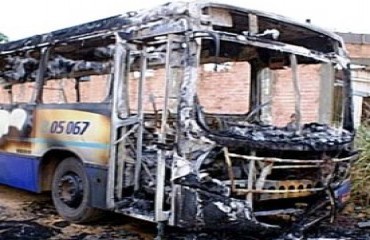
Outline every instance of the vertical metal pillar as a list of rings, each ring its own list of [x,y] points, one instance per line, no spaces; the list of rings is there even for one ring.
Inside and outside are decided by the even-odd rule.
[[[140,63],[141,72],[139,81],[138,86],[138,110],[139,126],[137,139],[136,160],[135,167],[134,190],[138,191],[140,187],[140,178],[142,163],[142,147],[143,143],[144,123],[144,115],[143,96],[146,76],[147,66],[147,57],[146,46],[143,46],[141,54],[141,65]]]
[[[248,189],[249,191],[247,195],[247,202],[251,205],[249,205],[252,210],[253,210],[253,192],[252,190],[254,189],[255,171],[255,161],[257,160],[251,159],[250,160],[249,164],[248,179]],[[255,151],[252,151],[251,154],[251,156],[256,156],[256,155]]]
[[[168,220],[168,216],[164,213],[163,208],[164,197],[165,179],[165,164],[166,166],[165,157],[165,150],[161,149],[158,149],[157,172],[156,185],[155,208],[155,219],[159,222]],[[166,72],[165,93],[164,106],[162,114],[161,124],[161,128],[159,136],[159,143],[165,144],[166,135],[167,117],[170,91],[172,84],[171,59],[173,39],[173,35],[168,35],[166,51]]]
[[[298,66],[296,55],[292,54],[290,56],[290,61],[292,72],[292,78],[294,90],[295,98],[295,105],[296,125],[296,129],[297,129],[300,135],[301,131],[301,97],[299,85]]]
[[[39,66],[37,73],[36,80],[36,88],[34,92],[33,91],[32,102],[41,103],[42,101],[43,88],[44,80],[44,75],[46,70],[49,57],[50,53],[50,48],[46,47],[45,47],[41,49],[41,56]]]
[[[119,107],[122,101],[124,101],[127,99],[123,99],[122,92],[122,88],[123,78],[122,80],[124,65],[125,63],[122,58],[126,56],[126,50],[123,45],[124,41],[116,34],[116,41],[114,61],[114,71],[113,94],[113,101],[111,115],[111,125],[110,142],[111,142],[109,159],[108,166],[107,193],[106,191],[106,202],[107,208],[113,208],[115,205],[115,199],[116,181],[117,177],[116,173],[117,157],[117,146],[113,143],[117,140],[118,132],[118,127],[121,121],[118,115],[120,111]]]

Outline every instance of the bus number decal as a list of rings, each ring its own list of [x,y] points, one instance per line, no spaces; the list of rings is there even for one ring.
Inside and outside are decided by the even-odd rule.
[[[90,122],[84,121],[53,121],[52,124],[51,122],[50,133],[55,134],[62,134],[64,133],[68,135],[83,135],[86,131],[90,125]]]

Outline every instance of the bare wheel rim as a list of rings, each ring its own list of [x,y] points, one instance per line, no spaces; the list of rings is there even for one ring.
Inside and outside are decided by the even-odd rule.
[[[69,172],[62,176],[59,180],[57,185],[58,187],[58,198],[65,204],[69,207],[74,208],[78,208],[82,202],[83,198],[84,191],[83,190],[83,182],[80,176],[73,172]]]

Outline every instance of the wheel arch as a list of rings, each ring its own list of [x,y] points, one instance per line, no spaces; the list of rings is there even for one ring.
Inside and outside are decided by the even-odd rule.
[[[60,162],[67,158],[72,157],[74,157],[79,160],[83,163],[83,161],[81,157],[73,151],[61,148],[53,148],[44,153],[42,157],[41,156],[41,161],[39,167],[39,180],[40,192],[49,191],[51,190],[52,185],[52,181],[56,168]]]
[[[52,181],[51,189],[51,193],[54,205],[59,215],[69,221],[77,223],[85,223],[93,221],[101,217],[103,212],[95,206],[94,207],[91,200],[94,199],[94,187],[90,184],[91,180],[82,161],[74,155],[72,155],[59,162],[56,167]]]

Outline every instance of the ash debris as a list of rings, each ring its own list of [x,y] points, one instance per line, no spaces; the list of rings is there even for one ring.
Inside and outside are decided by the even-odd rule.
[[[313,229],[300,238],[296,239],[315,240],[370,240],[370,232],[368,231],[353,228],[349,228],[345,227],[324,225],[324,226],[317,228]],[[171,232],[165,236],[164,240],[287,240],[287,238],[283,238],[276,236],[249,236],[246,234],[234,232],[210,232],[206,233],[206,232],[199,233]]]
[[[130,240],[151,239],[155,238],[155,225],[150,225],[130,219],[122,219],[120,215],[113,215],[98,223],[95,228],[100,227],[100,231],[92,233],[83,226],[76,232],[66,234],[67,228],[69,224],[64,221],[52,221],[48,224],[42,224],[35,222],[37,219],[26,221],[16,221],[14,220],[0,221],[0,240],[15,239],[59,239],[90,240],[113,239],[126,239]],[[337,239],[345,240],[349,239],[364,240],[370,239],[370,233],[369,229],[361,229],[354,227],[357,221],[350,216],[346,216],[337,221],[333,224],[324,221],[322,225],[308,231],[304,239],[310,240]],[[236,231],[188,232],[184,230],[176,228],[166,228],[165,235],[163,240],[255,240],[277,240],[278,236],[252,236]],[[22,211],[40,213],[35,217],[44,219],[55,213],[50,201],[34,201],[28,202]],[[136,223],[136,231],[131,226],[129,230],[117,228],[129,222],[131,224]],[[7,210],[0,206],[1,216],[3,216]]]
[[[55,208],[51,200],[47,200],[45,201],[33,201],[24,207],[23,206],[23,210],[31,213],[37,216],[54,215],[54,216],[57,215],[56,209]]]
[[[47,239],[56,235],[60,233],[60,230],[53,228],[44,226],[38,223],[31,221],[0,221],[0,239]]]
[[[368,231],[355,228],[349,228],[341,226],[332,226],[324,225],[320,227],[313,230],[306,234],[305,238],[309,240],[328,239],[349,240],[369,240],[370,238],[370,232]]]
[[[108,231],[101,234],[91,235],[87,233],[82,233],[78,235],[73,236],[69,239],[74,240],[98,240],[113,239],[117,239],[136,240],[143,240],[145,239],[138,234],[134,233],[133,233],[123,230],[115,231],[113,230],[108,232]]]

